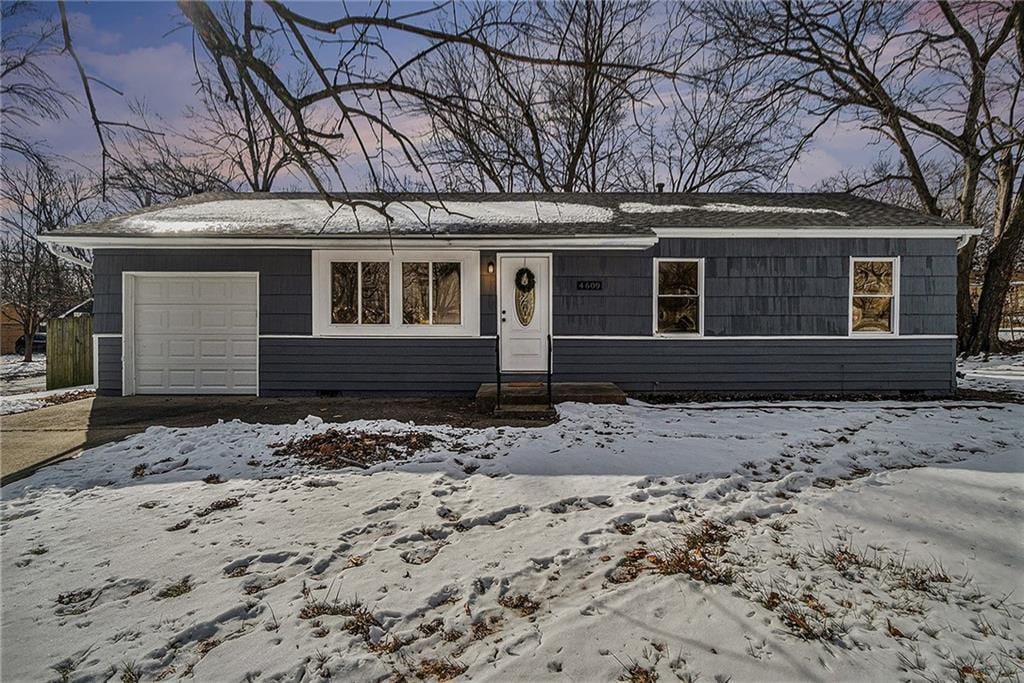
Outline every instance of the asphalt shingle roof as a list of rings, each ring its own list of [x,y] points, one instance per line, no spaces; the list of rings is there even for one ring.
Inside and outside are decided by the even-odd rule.
[[[55,234],[71,236],[143,237],[147,236],[182,237],[206,236],[263,238],[286,237],[360,237],[380,235],[509,236],[598,236],[649,235],[662,228],[709,229],[802,228],[934,227],[956,233],[962,226],[912,210],[842,193],[540,193],[346,194],[350,201],[384,205],[392,219],[390,223],[371,208],[330,207],[315,193],[209,193],[64,229]]]

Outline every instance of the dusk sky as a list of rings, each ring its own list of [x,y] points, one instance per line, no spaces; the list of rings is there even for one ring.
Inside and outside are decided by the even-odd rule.
[[[98,85],[94,91],[102,118],[119,121],[130,120],[129,103],[136,100],[145,103],[148,111],[160,117],[173,128],[183,123],[182,110],[196,102],[192,56],[192,32],[174,2],[154,1],[150,2],[69,2],[74,41],[90,74],[122,91],[124,98]],[[792,190],[810,189],[822,179],[845,169],[857,168],[869,164],[879,151],[871,145],[872,135],[852,126],[825,128],[788,178]],[[50,151],[94,167],[98,158],[98,144],[84,107],[80,106],[67,120],[45,121],[28,132],[32,138],[47,141]],[[63,56],[53,56],[48,63],[48,69],[58,83],[79,100],[83,100],[81,86],[71,60]],[[56,3],[40,3],[37,7],[37,17],[56,14]],[[335,3],[305,3],[307,9],[320,5],[327,14],[335,10]]]

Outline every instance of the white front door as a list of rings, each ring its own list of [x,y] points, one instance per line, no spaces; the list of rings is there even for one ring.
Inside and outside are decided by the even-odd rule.
[[[257,390],[257,348],[258,344],[257,297],[257,275],[253,273],[227,274],[139,274],[130,277],[130,293],[126,299],[126,313],[130,336],[127,346],[127,393],[148,394],[255,394]]]
[[[501,371],[506,372],[546,372],[548,365],[548,336],[550,332],[550,295],[551,289],[550,256],[511,256],[499,255],[499,327],[501,354]]]

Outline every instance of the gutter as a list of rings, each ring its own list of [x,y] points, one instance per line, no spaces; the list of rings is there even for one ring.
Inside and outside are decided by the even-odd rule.
[[[46,238],[50,236],[41,235],[36,237],[47,249],[51,254],[58,258],[87,269],[92,269],[92,263],[79,258],[71,254],[60,251],[55,247],[65,243]]]

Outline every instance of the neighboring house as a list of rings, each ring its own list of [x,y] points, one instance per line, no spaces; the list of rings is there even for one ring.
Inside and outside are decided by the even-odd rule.
[[[94,250],[94,325],[100,393],[383,394],[471,393],[501,370],[505,379],[543,378],[550,361],[555,381],[611,381],[631,392],[767,394],[950,393],[955,389],[956,241],[973,229],[900,208],[844,194],[468,194],[388,196],[391,224],[370,208],[331,207],[309,194],[204,195],[49,234],[46,240]],[[349,195],[352,201],[380,205],[381,195]]]
[[[9,303],[5,303],[0,306],[0,354],[14,354],[16,340],[23,335],[22,322],[20,317],[14,305]]]

